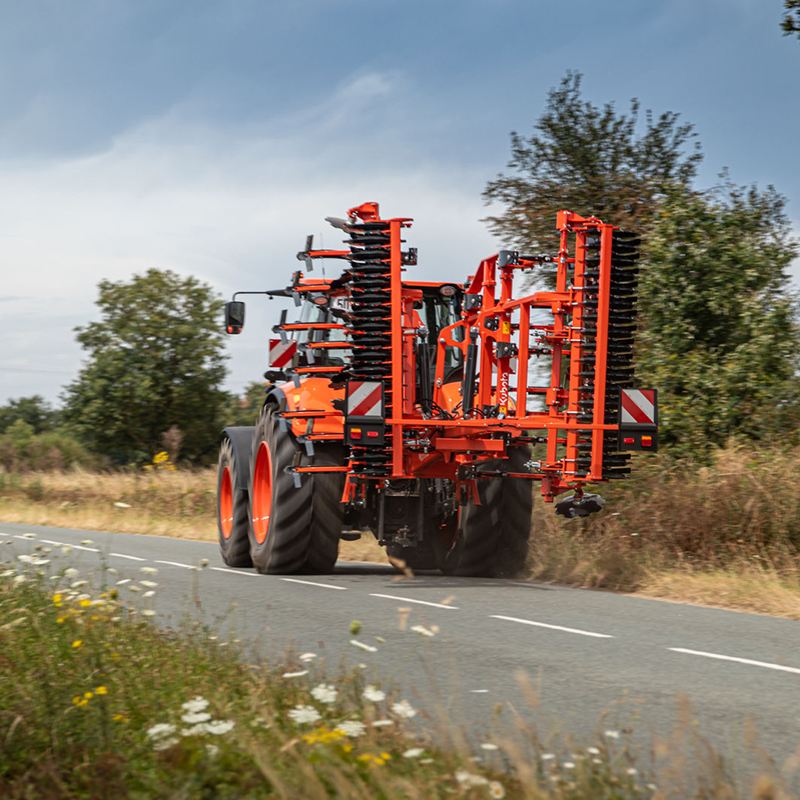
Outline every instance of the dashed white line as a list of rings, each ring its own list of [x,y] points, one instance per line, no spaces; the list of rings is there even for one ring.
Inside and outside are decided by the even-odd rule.
[[[176,562],[166,561],[162,561],[156,560],[154,563],[173,566],[178,567],[189,569],[198,569],[194,566]]]
[[[215,571],[219,571],[232,574],[240,575],[244,575],[254,577],[258,577],[258,573],[252,572],[247,572],[242,570],[232,569],[217,567],[211,567],[210,569]]]
[[[683,648],[667,648],[671,651],[738,663],[787,672],[795,674],[800,674],[800,668],[795,668],[773,663],[712,653]]]
[[[113,552],[108,555],[115,557],[118,557],[131,560],[142,562],[148,560],[145,558],[139,557],[118,553],[113,553]]]
[[[280,580],[302,584],[310,585],[325,588],[339,590],[346,590],[347,587],[340,586],[309,581],[297,579],[289,578],[281,578]]]
[[[460,608],[455,606],[410,598],[385,594],[371,593],[370,596],[396,600],[404,602],[452,610],[457,610]]]
[[[534,621],[519,618],[500,615],[489,615],[490,617],[503,620],[509,621],[565,632],[597,638],[615,638],[611,635],[577,629]]]

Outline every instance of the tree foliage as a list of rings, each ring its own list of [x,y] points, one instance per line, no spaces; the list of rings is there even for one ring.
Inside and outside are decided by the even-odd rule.
[[[4,433],[13,425],[20,420],[32,428],[34,434],[39,434],[53,429],[57,424],[59,415],[39,394],[33,396],[10,400],[4,405],[0,407],[0,434]]]
[[[796,33],[800,40],[800,0],[784,0],[785,13],[781,25],[785,35],[789,35]]]
[[[785,200],[771,186],[765,191],[735,186],[726,180],[718,189],[702,195],[676,184],[662,200],[649,238],[648,257],[643,265],[640,287],[644,329],[639,338],[638,381],[659,388],[661,440],[678,451],[700,453],[734,435],[760,439],[778,431],[787,432],[799,423],[797,370],[800,342],[791,299],[787,294],[788,266],[799,251],[784,210]]]
[[[183,278],[173,272],[151,269],[127,282],[100,281],[98,305],[102,320],[77,328],[77,339],[89,356],[76,381],[65,389],[65,420],[91,448],[126,463],[147,460],[162,448],[162,435],[175,425],[184,435],[181,457],[195,461],[214,452],[221,425],[221,410],[228,396],[220,389],[225,373],[220,315],[222,302],[209,286],[192,277]]]
[[[501,215],[487,217],[491,231],[524,251],[550,252],[554,240],[556,212],[565,208],[582,215],[595,215],[620,227],[643,232],[650,225],[659,199],[672,183],[690,184],[702,157],[691,124],[679,124],[679,114],[666,111],[656,118],[651,111],[645,111],[644,131],[639,133],[639,101],[632,100],[629,114],[618,113],[611,102],[600,108],[581,98],[581,73],[569,71],[558,87],[549,91],[546,109],[534,126],[534,133],[528,139],[515,132],[511,133],[511,159],[507,165],[512,174],[501,174],[487,185],[484,194],[485,201],[502,203],[505,208]]]
[[[231,395],[223,413],[224,422],[226,426],[251,426],[255,425],[264,402],[266,386],[265,380],[249,382],[244,388],[241,396]]]

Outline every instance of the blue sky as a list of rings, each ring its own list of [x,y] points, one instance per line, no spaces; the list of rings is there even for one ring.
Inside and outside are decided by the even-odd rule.
[[[239,1],[74,0],[70,3],[0,0],[0,313],[0,400],[39,393],[54,402],[83,359],[71,328],[95,318],[96,283],[103,278],[125,279],[152,266],[197,275],[223,293],[284,285],[307,232],[335,245],[339,237],[321,221],[365,200],[379,200],[385,215],[415,217],[408,243],[420,247],[419,277],[465,278],[481,258],[502,246],[485,231],[481,190],[507,164],[509,131],[529,132],[545,106],[547,92],[571,69],[584,73],[583,95],[597,105],[612,100],[623,111],[633,96],[655,112],[676,111],[696,126],[705,156],[697,186],[710,186],[724,166],[736,183],[774,184],[788,199],[793,226],[800,233],[800,158],[798,154],[800,42],[780,35],[781,0],[635,0],[551,2],[545,0],[311,1],[290,3]],[[228,388],[238,389],[264,372],[267,337],[281,306],[256,299],[249,304],[246,332],[231,341]]]

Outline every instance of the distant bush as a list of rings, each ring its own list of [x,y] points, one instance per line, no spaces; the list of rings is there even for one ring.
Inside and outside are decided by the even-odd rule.
[[[106,458],[89,452],[83,445],[70,435],[56,430],[36,434],[34,427],[22,420],[16,420],[0,437],[0,465],[6,472],[58,471],[78,465],[87,469],[100,469],[106,466]]]

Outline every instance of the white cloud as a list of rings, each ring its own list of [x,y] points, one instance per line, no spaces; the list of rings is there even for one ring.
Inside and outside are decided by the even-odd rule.
[[[411,100],[400,75],[361,74],[316,107],[271,122],[269,126],[221,129],[189,123],[176,112],[141,125],[119,137],[107,151],[80,158],[34,163],[0,163],[0,265],[4,278],[3,295],[22,297],[2,306],[7,324],[0,362],[0,400],[39,391],[53,400],[82,357],[70,329],[95,317],[96,283],[103,278],[122,280],[153,266],[197,275],[227,296],[235,290],[285,286],[297,264],[294,257],[308,233],[320,234],[325,245],[337,244],[341,235],[323,222],[325,215],[343,215],[348,207],[371,199],[381,202],[383,216],[411,216],[417,220],[407,239],[420,250],[419,278],[464,279],[496,246],[479,219],[486,214],[479,195],[488,176],[481,168],[430,162],[419,139],[409,135],[402,108]],[[246,332],[231,342],[232,389],[261,376],[268,333],[280,306],[257,299],[250,302]],[[53,375],[7,372],[10,367],[53,370]]]

